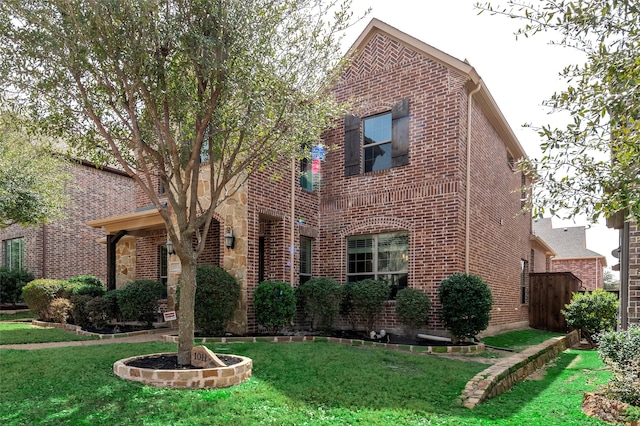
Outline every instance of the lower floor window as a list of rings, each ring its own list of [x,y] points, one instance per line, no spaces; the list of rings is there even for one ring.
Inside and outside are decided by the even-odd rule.
[[[12,270],[19,270],[24,269],[25,265],[24,264],[24,237],[7,240],[3,240],[3,244],[4,260],[3,264],[7,269]]]
[[[347,238],[347,282],[355,282],[367,279],[383,280],[391,286],[391,298],[395,298],[398,290],[407,287],[408,263],[408,233],[399,232],[371,235],[356,236]]]
[[[520,289],[520,304],[526,304],[527,302],[528,275],[529,269],[527,260],[521,259],[521,266]]]
[[[312,278],[312,239],[308,237],[302,236],[300,239],[300,259],[299,280],[299,284],[303,284]]]
[[[158,279],[162,284],[166,285],[168,280],[168,253],[167,246],[164,244],[158,246]]]

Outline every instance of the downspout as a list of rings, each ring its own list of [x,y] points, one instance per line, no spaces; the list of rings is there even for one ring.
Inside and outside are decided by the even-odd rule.
[[[470,217],[471,195],[471,125],[472,103],[473,95],[481,89],[482,83],[480,80],[475,89],[469,93],[468,97],[467,120],[467,141],[466,164],[466,191],[465,226],[465,273],[469,274],[470,245]]]
[[[291,166],[291,193],[290,232],[290,250],[289,248],[290,256],[289,262],[290,276],[290,284],[293,288],[294,284],[294,267],[295,245],[295,201],[296,179],[296,160],[293,156]]]

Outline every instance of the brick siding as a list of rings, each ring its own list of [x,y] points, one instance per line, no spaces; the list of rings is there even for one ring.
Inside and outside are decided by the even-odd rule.
[[[603,288],[604,284],[603,271],[604,266],[601,258],[592,258],[590,259],[553,259],[551,263],[552,263],[553,272],[571,272],[582,281],[582,287],[587,291],[592,291],[598,288]]]
[[[25,267],[38,278],[64,279],[81,274],[92,274],[106,282],[106,245],[95,241],[105,236],[101,230],[89,227],[86,222],[94,219],[133,212],[135,200],[135,185],[132,179],[118,172],[93,167],[89,165],[76,163],[67,167],[73,178],[66,189],[71,201],[65,208],[66,217],[48,224],[25,228],[15,225],[0,231],[0,240],[25,237]]]

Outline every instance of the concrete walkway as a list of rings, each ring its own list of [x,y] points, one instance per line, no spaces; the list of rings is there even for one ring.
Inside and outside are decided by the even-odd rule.
[[[107,344],[128,343],[163,342],[162,333],[154,333],[152,334],[143,334],[118,338],[111,338],[95,340],[76,341],[56,342],[40,343],[16,344],[0,345],[0,349],[34,350],[41,349],[64,347],[80,346],[103,345]]]

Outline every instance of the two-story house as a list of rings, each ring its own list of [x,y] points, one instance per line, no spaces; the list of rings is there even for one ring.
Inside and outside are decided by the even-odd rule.
[[[322,162],[319,155],[300,164],[287,160],[279,167],[281,179],[270,179],[269,173],[254,174],[234,196],[218,208],[209,238],[208,250],[199,261],[221,265],[235,275],[242,285],[242,300],[230,330],[245,333],[257,330],[252,295],[258,283],[267,279],[285,280],[295,286],[313,276],[326,276],[343,283],[368,278],[386,280],[394,289],[379,325],[391,331],[399,326],[395,316],[393,294],[407,286],[427,293],[434,304],[426,329],[442,332],[437,292],[440,282],[457,271],[480,275],[492,288],[494,303],[488,332],[528,326],[528,275],[532,258],[547,259],[550,248],[531,233],[531,215],[523,211],[525,195],[521,189],[530,178],[515,169],[515,161],[527,156],[477,71],[466,62],[457,59],[374,18],[350,50],[351,62],[330,88],[340,101],[351,101],[352,109],[333,129],[322,135],[326,156]],[[135,277],[154,277],[168,281],[170,306],[173,302],[180,263],[166,252],[166,236],[157,211],[144,209],[148,203],[139,196],[136,213],[91,221],[92,226],[106,229],[114,281],[119,285]]]

